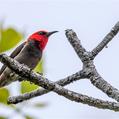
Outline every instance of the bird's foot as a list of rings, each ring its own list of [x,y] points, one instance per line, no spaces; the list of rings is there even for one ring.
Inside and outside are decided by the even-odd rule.
[[[41,74],[39,75],[43,76],[43,73],[39,72],[36,73]]]

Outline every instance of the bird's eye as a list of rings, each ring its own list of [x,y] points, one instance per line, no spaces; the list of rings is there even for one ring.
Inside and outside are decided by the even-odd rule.
[[[46,33],[47,32],[40,31],[39,34],[41,35],[45,35]]]

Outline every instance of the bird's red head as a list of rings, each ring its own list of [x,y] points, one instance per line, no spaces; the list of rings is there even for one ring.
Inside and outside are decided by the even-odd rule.
[[[40,31],[34,33],[28,38],[28,42],[30,40],[35,40],[39,42],[39,47],[42,51],[44,49],[48,41],[49,36],[53,34],[54,33],[58,32],[59,31],[48,32],[44,30],[40,30]]]

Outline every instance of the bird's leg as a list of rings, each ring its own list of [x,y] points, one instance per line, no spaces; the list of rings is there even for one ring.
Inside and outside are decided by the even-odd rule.
[[[42,76],[43,76],[43,73],[41,72],[36,72],[39,74]]]

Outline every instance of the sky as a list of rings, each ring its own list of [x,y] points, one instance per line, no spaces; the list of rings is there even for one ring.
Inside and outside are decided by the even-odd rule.
[[[48,44],[44,51],[45,67],[45,71],[44,76],[53,81],[57,81],[57,80],[65,77],[78,71],[82,69],[82,64],[80,60],[77,56],[73,49],[66,38],[65,33],[65,29],[72,29],[76,32],[84,47],[89,51],[91,51],[104,37],[110,30],[119,19],[119,0],[101,0],[99,1],[93,0],[36,0],[0,0],[0,20],[4,22],[4,27],[12,26],[21,31],[26,33],[26,38],[31,34],[37,30],[44,29],[49,31],[58,30],[59,32],[51,36],[49,40]],[[32,111],[25,107],[22,109],[25,111],[43,119],[77,119],[81,118],[86,119],[99,119],[101,118],[116,119],[119,117],[119,113],[107,110],[103,110],[87,106],[83,104],[70,101],[61,96],[59,96],[53,92],[46,95],[37,98],[32,100],[41,100],[41,102],[48,102],[48,107],[38,110],[32,110]],[[119,58],[118,52],[119,48],[118,46],[119,42],[119,34],[109,43],[108,48],[105,48],[96,58],[94,62],[98,71],[104,79],[110,83],[114,86],[119,89],[118,70],[119,62],[118,64]],[[85,79],[86,80],[81,80],[74,83],[65,87],[74,91],[98,98],[106,100],[112,100],[99,90],[94,87],[89,81]],[[19,119],[24,118],[19,116]],[[15,119],[15,116],[10,119]],[[4,113],[2,110],[0,113]],[[10,113],[10,111],[7,112]]]

